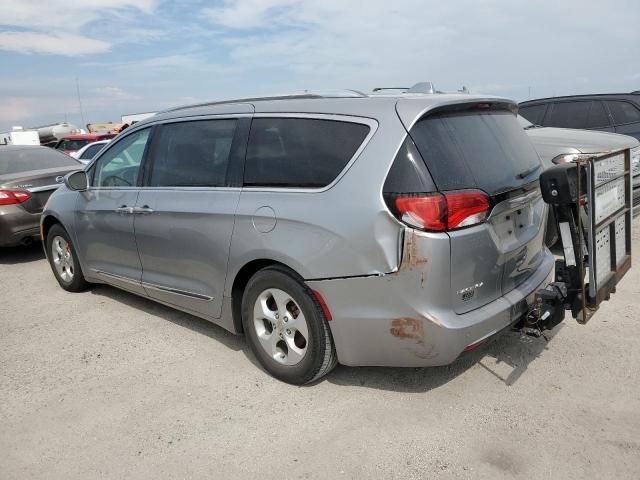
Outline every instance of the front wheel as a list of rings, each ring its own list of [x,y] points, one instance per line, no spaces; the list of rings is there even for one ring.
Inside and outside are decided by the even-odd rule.
[[[243,295],[242,310],[243,327],[253,352],[263,367],[273,376],[288,383],[303,384],[315,381],[332,370],[338,364],[330,329],[321,306],[311,291],[298,276],[286,269],[279,267],[268,267],[255,274],[250,280]]]
[[[79,292],[88,288],[89,284],[85,279],[74,247],[67,232],[59,225],[53,225],[48,233],[46,240],[47,256],[54,275],[62,288],[71,292]]]

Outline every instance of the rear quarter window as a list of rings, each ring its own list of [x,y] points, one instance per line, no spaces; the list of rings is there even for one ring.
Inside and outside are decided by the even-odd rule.
[[[631,103],[623,101],[613,101],[605,101],[613,117],[615,124],[622,124],[640,122],[640,110]]]
[[[342,171],[362,144],[369,132],[369,126],[352,122],[305,118],[257,118],[252,121],[246,159],[244,178],[244,186],[257,186],[295,188],[320,188],[329,185]]]
[[[583,129],[588,127],[588,117],[591,106],[591,102],[587,101],[579,101],[575,102],[561,102],[552,104],[551,110],[547,115],[545,121],[545,126],[554,127]]]
[[[451,190],[471,188],[480,189],[491,195],[508,191],[522,186],[535,180],[541,169],[541,162],[529,139],[513,113],[506,111],[492,111],[484,113],[446,113],[429,116],[418,121],[412,128],[410,134],[426,164],[430,174],[439,190]]]
[[[530,122],[535,125],[542,125],[543,118],[547,105],[545,104],[541,104],[539,105],[523,106],[519,108],[519,113],[526,119]]]

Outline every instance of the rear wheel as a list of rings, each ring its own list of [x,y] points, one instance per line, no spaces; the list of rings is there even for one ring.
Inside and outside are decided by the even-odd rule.
[[[82,291],[88,288],[89,284],[85,279],[78,260],[77,254],[68,234],[61,225],[53,225],[48,233],[46,241],[47,255],[49,262],[55,277],[62,288],[71,292],[77,292]]]
[[[311,382],[323,376],[333,369],[337,362],[334,345],[326,318],[320,305],[312,292],[297,275],[281,267],[268,267],[255,274],[250,280],[243,295],[242,310],[243,327],[253,352],[266,370],[276,378],[292,384],[303,384]]]

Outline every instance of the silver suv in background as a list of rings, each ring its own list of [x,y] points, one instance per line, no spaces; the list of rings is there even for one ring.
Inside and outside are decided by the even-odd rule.
[[[48,203],[41,224],[47,255],[57,282],[68,291],[81,291],[93,283],[107,283],[217,323],[235,333],[244,333],[259,362],[275,377],[298,385],[316,380],[337,364],[417,367],[445,365],[520,319],[537,289],[550,282],[554,261],[543,242],[547,208],[541,198],[538,179],[543,165],[516,118],[517,105],[507,99],[469,95],[429,94],[367,95],[352,92],[334,96],[312,95],[241,100],[190,106],[161,113],[128,129],[97,155],[86,170],[70,174]]]
[[[544,127],[532,123],[523,117],[519,115],[518,120],[525,130],[547,169],[553,165],[572,161],[576,155],[587,154],[601,154],[626,148],[630,148],[633,182],[632,202],[636,215],[640,210],[640,165],[640,142],[632,136],[608,132],[564,128]]]

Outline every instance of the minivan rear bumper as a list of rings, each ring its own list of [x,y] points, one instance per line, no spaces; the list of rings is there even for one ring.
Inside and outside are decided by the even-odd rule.
[[[330,325],[340,363],[351,366],[380,366],[413,367],[446,365],[452,362],[469,346],[489,337],[519,320],[526,313],[536,291],[552,281],[554,270],[554,259],[551,253],[545,248],[543,261],[533,275],[507,294],[481,307],[464,314],[457,314],[451,309],[428,310],[419,293],[423,285],[416,285],[416,276],[399,273],[353,278],[307,281],[308,285],[322,295],[333,317]]]

